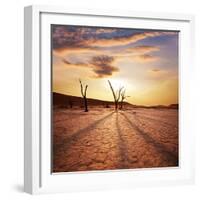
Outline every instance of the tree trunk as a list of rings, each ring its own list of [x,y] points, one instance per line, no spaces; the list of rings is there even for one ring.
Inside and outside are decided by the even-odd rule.
[[[118,109],[118,102],[115,102],[115,111],[119,110]]]
[[[120,108],[121,110],[123,106],[123,101],[121,101]]]
[[[84,95],[84,102],[85,112],[88,112],[87,101],[86,97]]]

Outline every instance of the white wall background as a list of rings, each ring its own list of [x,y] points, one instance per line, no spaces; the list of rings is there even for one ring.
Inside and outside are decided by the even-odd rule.
[[[50,200],[57,199],[61,200],[86,199],[88,200],[93,199],[97,200],[108,199],[122,199],[126,200],[131,199],[160,199],[164,200],[175,199],[193,199],[191,200],[200,199],[200,148],[200,139],[198,132],[200,133],[200,129],[196,126],[196,185],[183,186],[144,188],[140,188],[132,190],[110,191],[105,191],[85,193],[47,195],[33,196],[23,193],[23,6],[34,4],[63,5],[72,7],[99,8],[120,9],[127,10],[125,9],[140,11],[150,11],[183,13],[196,14],[196,76],[194,76],[195,81],[196,93],[193,94],[195,108],[194,113],[194,119],[198,126],[198,111],[200,111],[200,70],[197,68],[200,63],[198,59],[198,53],[200,49],[200,1],[196,0],[168,0],[164,1],[158,0],[34,0],[2,0],[0,8],[0,96],[0,182],[0,199],[16,199],[25,200],[34,199]]]

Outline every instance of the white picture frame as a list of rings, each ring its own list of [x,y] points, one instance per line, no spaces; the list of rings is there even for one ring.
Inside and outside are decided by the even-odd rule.
[[[32,194],[61,192],[84,191],[99,189],[133,188],[142,186],[184,184],[194,182],[194,132],[192,116],[192,112],[190,108],[191,98],[193,70],[194,66],[193,60],[194,38],[194,17],[191,15],[143,12],[85,9],[57,7],[55,6],[29,6],[25,8],[25,41],[24,52],[25,56],[24,67],[25,84],[24,88],[25,96],[25,102],[24,153],[24,186],[25,192]],[[50,32],[49,28],[51,24],[68,24],[70,19],[71,24],[80,25],[96,25],[141,28],[176,30],[180,31],[179,60],[179,95],[180,113],[179,130],[180,135],[179,140],[180,144],[179,146],[180,166],[176,168],[120,170],[112,171],[84,172],[53,174],[51,172],[51,126],[50,121],[51,109],[51,88],[50,37]]]

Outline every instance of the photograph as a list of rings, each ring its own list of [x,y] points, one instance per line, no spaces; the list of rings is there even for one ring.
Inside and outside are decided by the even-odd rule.
[[[145,29],[134,28],[118,27],[113,27],[55,24],[51,24],[51,77],[51,156],[52,160],[51,167],[52,173],[110,170],[118,170],[156,168],[170,168],[179,167],[179,61],[179,31],[175,30]]]

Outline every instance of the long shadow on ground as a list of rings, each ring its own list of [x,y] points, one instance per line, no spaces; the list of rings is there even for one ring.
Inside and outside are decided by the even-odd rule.
[[[65,150],[70,147],[71,144],[76,141],[82,138],[82,137],[86,137],[90,132],[88,131],[92,131],[90,130],[95,129],[96,126],[102,122],[106,120],[114,114],[114,112],[112,112],[102,118],[96,121],[92,124],[86,127],[81,129],[76,132],[70,137],[63,139],[61,144],[58,144],[54,146],[54,153],[59,152],[60,148],[63,148],[64,145],[65,149]]]
[[[146,132],[139,127],[126,116],[126,114],[122,113],[120,113],[127,121],[131,127],[135,130],[136,130],[136,134],[137,134],[143,138],[146,142],[146,143],[150,144],[160,153],[165,157],[168,161],[173,163],[173,166],[178,166],[178,156],[173,154],[173,153],[168,150],[165,146],[157,141],[151,137],[149,133]]]
[[[128,168],[127,164],[126,163],[128,159],[127,153],[128,155],[128,153],[126,144],[122,136],[122,132],[120,126],[119,127],[118,113],[116,113],[116,117],[115,119],[117,132],[118,134],[118,140],[119,156],[120,157],[119,162],[117,168],[120,169]]]

